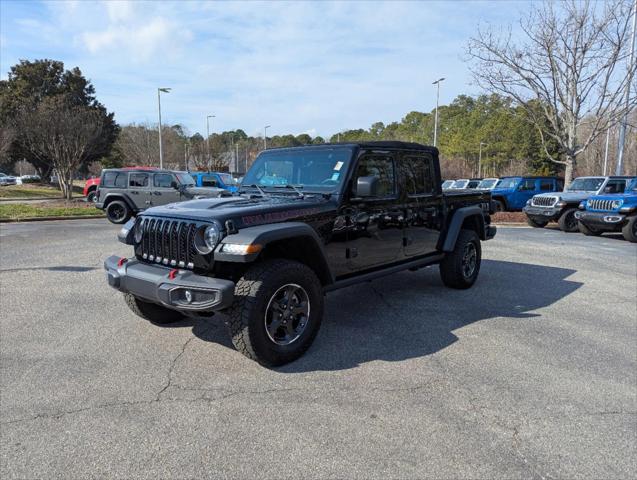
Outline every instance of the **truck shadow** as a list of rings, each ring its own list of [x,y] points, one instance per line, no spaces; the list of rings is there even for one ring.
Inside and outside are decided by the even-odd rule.
[[[546,321],[537,310],[548,306],[573,293],[583,283],[567,280],[576,270],[503,261],[483,260],[479,281],[470,290],[455,290],[444,287],[439,277],[438,268],[434,267],[415,272],[405,272],[331,293],[326,298],[324,320],[320,331],[312,347],[301,359],[275,370],[284,373],[296,373],[312,371],[327,371],[347,369],[375,360],[394,362],[427,355],[440,351],[459,340],[454,331],[478,321],[503,317],[509,321],[534,319]],[[220,324],[221,317],[193,324],[193,333],[201,339],[233,347],[224,328],[211,328],[212,323]]]

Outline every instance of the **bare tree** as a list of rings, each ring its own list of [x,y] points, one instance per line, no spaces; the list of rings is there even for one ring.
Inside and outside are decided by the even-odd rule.
[[[586,150],[588,146],[637,104],[637,95],[632,94],[627,105],[622,102],[635,66],[625,67],[630,51],[631,0],[609,0],[602,4],[587,1],[569,0],[564,2],[555,3],[548,1],[532,8],[528,16],[519,22],[523,34],[520,40],[514,39],[511,28],[505,33],[499,33],[490,28],[479,30],[477,36],[469,40],[468,53],[473,62],[472,72],[479,85],[490,91],[512,96],[527,112],[529,119],[539,132],[546,155],[550,160],[565,166],[565,180],[568,185],[572,179],[578,155]],[[556,143],[561,153],[560,157],[550,154],[549,143]],[[584,135],[582,127],[584,122],[590,122]]]
[[[104,120],[97,110],[90,107],[74,105],[66,98],[62,96],[46,98],[35,110],[23,110],[16,116],[16,126],[23,137],[26,146],[35,158],[45,161],[50,161],[59,176],[63,196],[67,199],[72,199],[72,186],[73,176],[83,162],[94,155],[98,151],[105,128]]]

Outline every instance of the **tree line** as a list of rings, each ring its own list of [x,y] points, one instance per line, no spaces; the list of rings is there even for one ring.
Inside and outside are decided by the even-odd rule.
[[[448,178],[521,174],[564,174],[567,185],[574,175],[613,173],[622,124],[630,129],[626,144],[624,173],[637,173],[636,104],[635,73],[637,62],[630,63],[630,27],[633,16],[631,0],[609,0],[602,5],[569,0],[557,4],[549,1],[532,5],[528,15],[520,20],[522,34],[519,39],[492,27],[481,29],[468,41],[467,59],[475,79],[486,93],[478,96],[459,95],[448,105],[440,105],[438,139],[443,175]],[[0,81],[0,168],[11,170],[16,162],[25,161],[31,164],[45,180],[55,169],[66,197],[70,199],[72,179],[77,172],[96,173],[103,167],[145,165],[159,165],[159,133],[155,124],[117,125],[112,114],[96,98],[94,88],[77,67],[66,71],[62,62],[47,59],[32,61],[24,60],[10,69],[7,80]],[[262,149],[312,144],[382,140],[400,140],[431,144],[434,136],[434,112],[409,111],[400,121],[373,123],[369,128],[341,131],[327,139],[305,135],[250,136],[240,129],[212,134],[207,138],[178,125],[162,127],[164,163],[167,168],[245,172]]]

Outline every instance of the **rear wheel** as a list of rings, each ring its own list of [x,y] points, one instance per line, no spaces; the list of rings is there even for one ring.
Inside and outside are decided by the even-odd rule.
[[[539,221],[532,219],[533,218],[527,216],[527,222],[531,227],[538,228],[543,228],[549,223],[546,221]]]
[[[302,263],[288,260],[278,259],[265,261],[250,268],[236,284],[234,305],[227,312],[229,319],[228,324],[233,344],[241,353],[265,366],[276,366],[285,364],[297,359],[310,347],[320,327],[323,313],[323,292],[322,285],[313,271]]]
[[[637,216],[633,216],[635,217],[630,218],[628,222],[622,229],[622,233],[625,239],[626,240],[633,243],[637,243]]]
[[[580,232],[587,236],[598,236],[602,234],[602,231],[597,230],[587,226],[583,223],[580,221],[578,221],[578,228]]]
[[[129,293],[124,294],[125,301],[129,308],[138,316],[156,324],[167,324],[176,322],[183,319],[183,315],[177,311],[166,308],[156,304],[144,301]]]
[[[495,209],[495,212],[503,212],[506,210],[504,202],[500,200],[493,200]]]
[[[106,213],[108,220],[112,223],[117,224],[121,224],[126,222],[131,216],[131,212],[129,208],[126,203],[120,200],[114,200],[107,205],[106,209]]]
[[[94,203],[96,199],[96,192],[95,190],[91,190],[87,195],[86,200],[89,203]]]
[[[479,273],[481,262],[481,248],[480,239],[474,230],[461,230],[458,236],[454,250],[446,255],[439,266],[441,277],[444,284],[449,287],[459,289],[466,289],[471,287],[475,282]]]
[[[559,227],[562,231],[571,233],[572,232],[578,232],[578,221],[575,217],[576,208],[568,208],[563,212],[558,221]]]

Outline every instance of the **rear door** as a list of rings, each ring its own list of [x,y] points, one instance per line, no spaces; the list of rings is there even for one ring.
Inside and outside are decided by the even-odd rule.
[[[180,201],[181,200],[179,191],[173,187],[173,182],[177,182],[174,175],[170,173],[155,173],[153,176],[152,197],[151,204],[154,206],[163,205]]]
[[[416,153],[404,153],[399,163],[401,175],[404,179],[405,215],[404,246],[403,250],[405,256],[412,257],[424,255],[435,252],[439,234],[441,195],[435,185],[435,175],[433,158],[429,154],[422,152]]]
[[[134,207],[138,210],[143,210],[150,207],[151,203],[150,174],[143,172],[131,172],[129,175],[129,190],[128,188],[129,197],[134,204]]]
[[[512,195],[513,199],[513,203],[508,204],[510,208],[517,209],[521,209],[525,206],[527,201],[533,197],[538,191],[539,179],[523,179],[519,184],[515,193]]]

